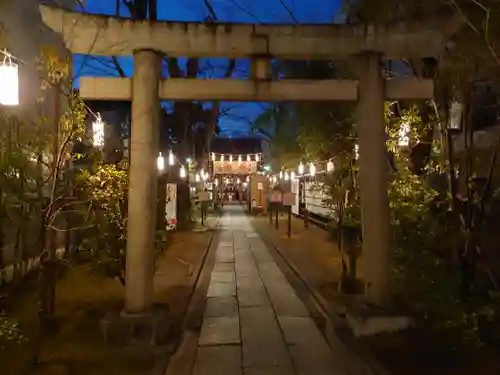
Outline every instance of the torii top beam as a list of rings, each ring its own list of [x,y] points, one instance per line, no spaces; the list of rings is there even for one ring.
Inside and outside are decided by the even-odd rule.
[[[44,24],[62,35],[68,48],[74,53],[110,56],[132,55],[134,50],[145,49],[155,50],[174,57],[212,57],[241,58],[264,57],[284,59],[331,59],[349,56],[368,51],[382,53],[385,59],[416,58],[436,56],[440,54],[450,34],[455,33],[459,25],[455,20],[409,24],[401,23],[388,24],[383,26],[338,24],[322,25],[277,25],[271,24],[257,25],[237,23],[216,23],[149,21],[134,21],[129,19],[98,15],[84,14],[47,6],[41,5],[40,10]]]

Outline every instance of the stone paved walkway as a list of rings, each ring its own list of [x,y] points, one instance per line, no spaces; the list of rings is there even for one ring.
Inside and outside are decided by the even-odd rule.
[[[216,258],[207,295],[207,302],[192,375],[341,375],[342,371],[335,365],[329,347],[300,299],[275,262],[264,243],[254,231],[242,208],[238,206],[227,206],[219,225],[221,231],[217,247]]]

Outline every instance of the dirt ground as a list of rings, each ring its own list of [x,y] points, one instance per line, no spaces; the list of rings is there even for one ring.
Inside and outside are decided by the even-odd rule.
[[[382,335],[357,341],[365,348],[380,362],[390,375],[495,375],[500,374],[500,353],[485,350],[463,353],[449,353],[444,350],[442,341],[438,338],[423,337],[413,333],[399,333],[390,335]],[[278,231],[269,221],[269,217],[253,217],[252,223],[257,231],[276,247],[298,271],[311,288],[319,293],[328,305],[330,311],[340,311],[348,303],[355,301],[355,297],[339,295],[337,286],[340,273],[340,254],[331,235],[324,230],[312,224],[305,230],[303,220],[292,217],[292,238],[287,238],[287,215],[283,214],[279,218]],[[359,262],[360,278],[362,269],[362,258]]]
[[[158,354],[151,351],[126,350],[111,347],[104,341],[99,325],[101,319],[107,311],[121,305],[124,291],[119,281],[90,275],[86,266],[70,266],[58,284],[56,292],[57,316],[60,329],[57,336],[45,342],[39,356],[40,363],[34,367],[33,362],[35,356],[34,345],[37,336],[36,295],[32,287],[27,284],[26,290],[12,300],[10,313],[19,319],[22,330],[30,338],[26,343],[0,353],[0,373],[8,375],[139,375],[147,374],[155,365]],[[187,231],[175,233],[170,247],[158,257],[156,264],[154,301],[168,303],[171,310],[173,327],[180,325],[189,301],[194,283],[214,231],[198,232]]]

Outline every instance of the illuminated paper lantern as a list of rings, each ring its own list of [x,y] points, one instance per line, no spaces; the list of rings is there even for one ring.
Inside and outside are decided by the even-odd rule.
[[[316,172],[316,168],[314,164],[312,163],[311,163],[309,168],[309,172],[311,176],[315,176]]]
[[[169,158],[168,156],[169,165],[172,166],[175,164],[175,158],[173,153],[171,152],[173,151],[169,151]]]
[[[164,171],[165,167],[165,160],[162,154],[163,153],[159,153],[159,156],[157,158],[157,168],[160,172]]]
[[[92,124],[93,140],[93,145],[97,147],[101,147],[104,146],[104,125],[105,125],[99,113],[97,116],[95,120],[94,120]]]
[[[180,178],[184,178],[182,179],[186,178],[187,174],[186,170],[184,166],[181,166],[179,173]]]
[[[304,173],[304,165],[301,161],[298,167],[298,171],[299,175],[305,174]]]
[[[328,160],[327,167],[327,172],[332,172],[334,169],[334,163],[330,160],[329,162]]]
[[[4,57],[3,62],[0,62],[0,104],[7,106],[15,106],[19,105],[19,78],[18,65],[12,62],[9,54],[3,51]]]

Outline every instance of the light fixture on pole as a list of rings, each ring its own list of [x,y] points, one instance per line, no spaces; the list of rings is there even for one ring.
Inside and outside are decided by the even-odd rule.
[[[230,154],[229,159],[230,163],[231,162],[233,161],[233,157],[232,154]]]
[[[99,113],[98,112],[95,119],[92,123],[92,142],[95,147],[103,147],[104,145],[104,123]]]
[[[224,160],[224,155],[221,155],[220,160],[222,163]]]
[[[310,163],[309,169],[309,173],[311,176],[315,176],[316,172],[316,168],[314,164],[312,163]]]
[[[195,178],[195,182],[200,182],[200,174],[198,173],[196,173]]]
[[[240,154],[238,157],[238,162],[242,162],[242,157]]]
[[[165,160],[161,152],[160,152],[157,158],[157,168],[159,172],[163,172],[165,169]]]
[[[212,161],[215,161],[216,160],[216,156],[215,153],[212,152],[211,157]]]
[[[282,179],[283,179],[283,172],[281,169],[279,173],[279,178]]]
[[[333,172],[334,168],[334,164],[330,159],[327,163],[327,172]]]
[[[304,165],[301,161],[298,167],[298,171],[299,175],[303,175],[304,173]]]
[[[284,175],[284,180],[287,181],[289,180],[289,176],[288,172],[285,172]]]
[[[15,106],[19,105],[19,72],[18,65],[12,62],[12,55],[6,51],[0,51],[1,54],[3,54],[3,61],[0,61],[0,105],[9,106]]]
[[[171,167],[172,166],[175,164],[175,158],[173,153],[170,149],[168,159],[168,163]]]
[[[251,160],[251,156],[249,155],[247,155],[247,162],[250,162]]]
[[[255,161],[258,162],[260,161],[260,156],[261,155],[257,154],[255,156]]]

